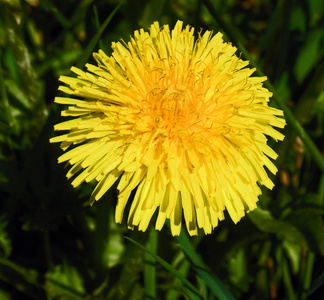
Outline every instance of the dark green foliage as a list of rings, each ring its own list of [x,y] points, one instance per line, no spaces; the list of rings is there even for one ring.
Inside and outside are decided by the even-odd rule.
[[[268,299],[324,299],[324,267],[324,178],[323,173],[324,115],[324,0],[318,0],[234,0],[228,1],[186,0],[70,0],[0,0],[0,299]],[[146,233],[128,231],[126,223],[116,225],[114,221],[114,208],[116,204],[116,185],[99,202],[90,207],[87,202],[94,186],[85,184],[74,190],[66,178],[64,166],[56,164],[61,151],[57,145],[49,144],[49,138],[53,136],[53,125],[61,121],[60,108],[53,101],[58,94],[59,75],[71,75],[69,68],[73,65],[82,68],[86,62],[94,62],[91,53],[102,48],[107,54],[111,54],[110,43],[122,39],[127,42],[135,29],[146,28],[155,21],[173,26],[178,19],[195,27],[222,32],[238,49],[237,53],[248,59],[269,77],[267,87],[275,93],[272,105],[284,109],[288,124],[284,131],[285,141],[272,145],[280,156],[276,162],[279,172],[274,179],[276,186],[271,192],[264,189],[257,208],[235,226],[228,217],[207,237],[201,231],[198,237],[189,238],[184,230],[179,238],[171,237],[167,225],[160,233],[151,229]]]

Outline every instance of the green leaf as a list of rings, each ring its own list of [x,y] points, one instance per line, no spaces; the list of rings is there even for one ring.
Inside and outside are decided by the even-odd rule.
[[[0,299],[5,300],[11,300],[12,298],[9,292],[6,292],[0,289]]]
[[[323,47],[324,45],[324,32],[320,28],[316,29],[310,32],[307,37],[305,42],[304,42],[299,54],[297,58],[294,70],[295,76],[298,83],[301,83],[324,55]]]
[[[264,84],[264,85],[269,91],[273,93],[273,98],[276,102],[278,104],[279,108],[283,110],[285,117],[287,121],[293,128],[302,140],[305,146],[309,151],[315,161],[323,173],[324,171],[324,159],[320,151],[303,127],[294,115],[291,110],[287,105],[285,100],[282,97],[276,90],[272,84],[268,79]],[[233,30],[229,27],[225,25],[223,19],[214,8],[209,0],[202,0],[216,21],[227,35],[230,39],[233,44],[237,46],[243,57],[249,61],[251,66],[256,68],[256,76],[264,76],[264,74],[240,41],[236,37]]]
[[[7,225],[8,223],[6,219],[2,216],[0,219],[0,247],[4,256],[6,257],[10,256],[12,250],[11,241],[6,230]]]
[[[33,58],[24,40],[22,29],[19,25],[13,13],[8,7],[4,7],[6,8],[1,12],[5,22],[6,33],[8,37],[8,45],[11,49],[14,55],[15,60],[18,70],[19,74],[19,78],[24,90],[25,95],[29,98],[29,107],[32,107],[34,112],[38,117],[38,123],[41,123],[48,114],[44,99],[42,96],[42,90],[40,82],[37,77],[34,68],[32,64]]]
[[[71,64],[74,64],[80,56],[83,50],[79,49],[71,49],[67,50],[59,51],[55,57],[48,59],[45,60],[37,69],[38,76],[41,76],[47,72],[51,70],[53,70],[57,76],[62,75],[63,72],[66,72],[67,68],[69,68]]]
[[[324,225],[322,216],[323,212],[323,208],[319,207],[318,211],[313,208],[302,208],[294,209],[289,216],[289,221],[297,227],[300,232],[302,232],[304,236],[307,241],[307,249],[324,256]]]
[[[323,19],[324,7],[324,1],[322,0],[309,0],[305,3],[307,3],[309,8],[310,22],[310,26],[314,27],[318,25],[319,22]]]
[[[291,11],[290,24],[290,31],[294,31],[298,30],[303,33],[305,34],[307,22],[306,24],[307,18],[306,20],[306,15],[303,10],[303,7],[301,6],[295,6],[292,12]]]
[[[62,265],[55,266],[54,270],[47,272],[46,276],[45,286],[47,293],[52,299],[58,297],[65,297],[69,296],[71,300],[72,299],[79,299],[85,296],[85,289],[83,284],[83,280],[81,276],[77,270],[72,266],[65,263]]]
[[[126,249],[123,255],[123,263],[121,271],[120,276],[118,276],[118,281],[110,290],[107,296],[107,299],[122,300],[126,300],[125,295],[132,300],[131,295],[134,293],[141,293],[142,288],[138,289],[138,282],[140,278],[140,273],[143,269],[143,250],[133,243],[128,243]],[[137,231],[133,231],[129,233],[133,238],[139,241],[144,244],[146,242],[148,235],[145,233]]]
[[[317,114],[322,113],[324,112],[324,91],[322,91],[319,96],[316,103],[315,104],[313,108],[313,113]]]
[[[9,5],[12,9],[19,10],[21,9],[21,5],[19,0],[0,0],[0,5],[1,3]]]
[[[249,276],[248,273],[248,268],[247,264],[248,262],[247,257],[246,248],[239,248],[238,250],[229,257],[229,261],[228,266],[229,276],[231,281],[235,286],[243,291],[248,292],[250,283],[254,281],[254,279]]]
[[[15,99],[16,99],[18,103],[20,108],[23,109],[28,112],[30,112],[34,109],[32,107],[29,99],[25,94],[19,87],[15,81],[8,79],[6,80],[5,81],[5,85],[7,88],[9,94]]]
[[[18,83],[16,84],[21,84],[21,82],[17,64],[13,51],[8,47],[4,50],[3,57],[4,69],[9,73],[7,77],[11,78],[12,79]]]
[[[139,23],[140,26],[145,28],[149,28],[152,23],[160,19],[162,12],[166,2],[165,0],[149,0],[143,8],[141,17]]]
[[[311,78],[310,82],[308,82],[307,87],[302,94],[296,106],[295,105],[294,113],[296,117],[300,122],[302,124],[307,124],[311,121],[314,116],[313,113],[317,114],[321,112],[316,105],[324,102],[324,98],[323,89],[324,82],[324,78],[323,74],[324,70],[324,60],[316,66],[316,71]]]
[[[10,285],[15,289],[26,295],[27,295],[33,299],[43,299],[45,295],[44,294],[42,289],[37,279],[38,275],[37,271],[31,269],[27,269],[5,258],[0,258],[0,279]]]
[[[125,248],[124,240],[122,235],[117,224],[115,223],[113,210],[111,209],[111,205],[110,201],[103,201],[98,203],[97,212],[95,220],[95,227],[96,229],[94,233],[95,261],[98,264],[97,269],[100,269],[104,272],[106,272],[107,268],[111,268],[118,264],[120,261]],[[115,195],[111,189],[107,194],[107,198],[113,200]]]
[[[269,233],[274,233],[278,234],[282,237],[302,247],[307,248],[308,244],[306,239],[304,235],[293,225],[287,221],[283,221],[277,220],[273,218],[270,212],[259,208],[257,208],[248,214],[249,218],[261,231]]]
[[[290,266],[291,264],[293,274],[295,275],[300,271],[301,259],[301,254],[302,248],[299,246],[287,240],[285,240],[282,245],[286,252],[286,254],[290,261]]]
[[[7,94],[5,83],[1,61],[2,61],[2,52],[0,47],[0,101],[1,117],[1,121],[8,123],[11,127],[13,123],[13,118],[11,112]]]

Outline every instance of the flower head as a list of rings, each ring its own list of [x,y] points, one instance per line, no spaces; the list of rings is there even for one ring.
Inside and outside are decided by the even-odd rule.
[[[138,226],[140,230],[145,231],[153,215],[157,211],[156,229],[161,231],[166,219],[170,219],[172,235],[179,235],[183,216],[190,236],[197,234],[197,225],[208,234],[223,219],[225,208],[235,223],[243,217],[246,211],[254,210],[261,191],[259,185],[263,185],[271,189],[273,185],[265,170],[265,166],[274,174],[277,170],[269,158],[276,159],[277,155],[267,144],[267,136],[281,141],[284,136],[272,127],[285,127],[282,111],[268,106],[269,98],[272,94],[261,85],[267,77],[251,77],[255,69],[247,68],[248,63],[235,55],[236,49],[231,44],[223,42],[221,32],[214,35],[210,31],[200,34],[195,42],[194,29],[178,21],[171,33],[168,25],[161,27],[157,21],[151,26],[149,32],[135,31],[134,36],[127,44],[123,42],[112,43],[112,56],[108,56],[101,50],[93,55],[99,66],[87,64],[87,73],[72,66],[72,71],[77,74],[77,78],[61,76],[59,80],[67,84],[58,89],[73,96],[69,98],[57,97],[55,103],[70,105],[61,115],[73,117],[70,120],[56,125],[54,130],[68,130],[66,134],[52,138],[50,142],[60,142],[63,150],[73,147],[59,158],[59,162],[68,162],[72,167],[67,174],[68,179],[74,175],[73,186],[94,180],[98,182],[91,196],[91,202],[99,200],[112,185],[120,178],[117,188],[119,192],[115,218],[116,222],[121,222],[126,204],[133,190],[134,194],[128,218],[128,227]]]

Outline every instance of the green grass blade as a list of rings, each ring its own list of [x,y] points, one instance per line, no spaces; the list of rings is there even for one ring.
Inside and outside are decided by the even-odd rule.
[[[292,300],[296,300],[291,278],[291,274],[289,270],[288,263],[285,257],[282,262],[282,271],[283,283],[285,287],[285,291],[287,296],[287,299]]]
[[[130,239],[132,238],[124,237],[128,240],[133,243],[141,249],[151,255],[156,261],[177,278],[178,278],[185,287],[194,294],[194,295],[199,297],[199,299],[202,299],[202,296],[198,290],[185,278],[176,270],[168,263],[162,259],[134,240]]]
[[[323,287],[324,283],[324,272],[322,272],[316,279],[312,285],[312,286],[308,292],[307,295],[307,297],[309,297],[315,292],[319,289]]]
[[[306,256],[305,267],[305,272],[303,277],[303,281],[302,286],[303,284],[303,290],[302,294],[300,298],[302,300],[306,300],[308,297],[308,293],[310,289],[312,279],[313,269],[314,265],[315,257],[314,253],[310,252],[307,252]]]
[[[179,273],[184,277],[186,277],[189,272],[191,265],[188,260],[183,258],[184,259],[183,262],[178,268]],[[179,297],[179,291],[175,289],[170,289],[167,294],[165,298],[167,300],[177,300]],[[180,285],[180,281],[177,279],[176,278],[176,282]],[[181,251],[180,255],[184,256],[182,252]]]
[[[316,162],[321,171],[324,172],[324,159],[315,143],[312,140],[303,127],[286,104],[284,100],[277,92],[271,82],[268,79],[264,84],[265,87],[269,89],[269,91],[273,93],[273,98],[281,109],[284,111],[284,114],[287,121],[294,129],[303,142],[306,147]],[[261,70],[252,58],[241,42],[237,39],[235,35],[230,28],[222,19],[216,11],[212,5],[209,0],[201,0],[205,5],[211,14],[222,29],[229,38],[238,48],[241,52],[243,57],[249,61],[252,67],[256,68],[256,76],[265,76]]]
[[[144,269],[143,267],[144,278],[145,298],[148,299],[156,299],[156,262],[154,258],[149,254],[146,251],[144,254]],[[157,249],[158,239],[158,234],[154,227],[150,227],[149,238],[147,244],[147,249],[156,256]]]
[[[43,122],[48,114],[44,99],[42,96],[41,84],[36,75],[32,61],[33,61],[32,54],[25,43],[24,39],[24,35],[21,27],[17,22],[12,11],[5,7],[4,11],[1,11],[4,21],[6,33],[10,38],[7,46],[12,50],[14,62],[13,63],[17,68],[19,75],[19,81],[22,83],[18,85],[23,87],[24,93],[28,98],[30,103],[30,107],[32,107],[34,112],[38,119],[40,124]]]
[[[98,12],[96,5],[93,6],[94,18],[96,29],[98,32],[100,29],[100,23],[99,19]],[[104,45],[103,47],[103,43],[102,39],[99,39],[99,48],[102,49],[103,49]]]
[[[299,136],[317,164],[321,171],[324,172],[324,159],[320,151],[303,127],[285,103],[284,101],[275,89],[272,84],[268,79],[264,84],[267,89],[273,93],[273,97],[276,102],[280,108],[284,111],[284,114],[288,124],[292,126],[297,134]]]
[[[215,296],[222,300],[231,300],[236,298],[230,293],[221,281],[221,280],[209,271],[199,254],[195,251],[191,243],[187,234],[183,230],[177,238],[181,248],[186,256],[190,260],[194,267],[199,277],[201,277],[212,292]]]
[[[91,40],[86,48],[82,53],[80,57],[79,61],[76,66],[76,67],[81,68],[85,65],[95,48],[101,36],[108,25],[111,21],[112,19],[123,4],[122,0],[119,4],[113,11],[106,19],[97,32]]]
[[[322,174],[320,178],[319,189],[318,193],[319,197],[319,205],[324,206],[324,174]]]
[[[1,120],[7,122],[9,126],[13,126],[13,118],[10,109],[10,107],[6,90],[3,73],[1,61],[2,61],[2,56],[1,47],[0,50],[0,107],[3,112],[3,119],[7,119],[5,120]]]
[[[43,8],[53,14],[53,15],[58,22],[65,28],[70,28],[71,26],[71,22],[62,14],[60,12],[50,1],[40,0],[40,3]]]
[[[108,292],[105,299],[122,300],[129,299],[131,294],[134,295],[136,291],[137,282],[139,281],[140,273],[143,269],[143,254],[142,249],[132,242],[126,245],[125,251],[123,255],[123,262],[121,268],[121,272],[117,282]],[[133,230],[130,234],[134,239],[139,240],[141,244],[146,244],[148,236],[147,232],[145,233]],[[140,297],[136,299],[142,299],[141,295]],[[133,241],[131,238],[128,239]]]

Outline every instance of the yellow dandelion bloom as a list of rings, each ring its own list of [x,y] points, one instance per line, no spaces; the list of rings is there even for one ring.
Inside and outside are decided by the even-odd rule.
[[[58,162],[67,162],[72,166],[67,175],[68,179],[74,175],[73,187],[95,179],[98,183],[91,196],[91,203],[100,199],[119,178],[118,188],[119,193],[115,217],[117,224],[122,221],[124,210],[132,191],[135,191],[128,217],[128,228],[138,226],[139,230],[145,231],[154,213],[158,211],[155,227],[161,231],[166,219],[170,219],[172,235],[179,235],[183,218],[190,235],[197,235],[197,228],[203,228],[206,234],[211,232],[224,217],[225,208],[235,224],[245,215],[245,211],[253,211],[261,193],[260,184],[272,189],[273,185],[264,167],[274,174],[278,171],[269,158],[276,159],[277,155],[267,144],[267,135],[278,141],[285,137],[272,127],[285,127],[282,111],[268,106],[269,98],[273,95],[261,84],[267,77],[251,77],[255,69],[247,68],[248,63],[235,55],[236,49],[231,44],[223,42],[221,32],[214,35],[208,30],[195,40],[194,29],[178,21],[171,32],[167,24],[161,28],[158,22],[153,23],[148,33],[142,29],[136,32],[127,44],[123,42],[112,43],[112,56],[108,56],[101,50],[93,55],[99,66],[86,64],[87,72],[72,67],[72,71],[77,74],[76,78],[61,76],[59,80],[67,85],[58,88],[72,97],[57,97],[54,102],[69,106],[61,114],[73,118],[56,125],[55,130],[67,130],[66,134],[52,138],[50,142],[60,142],[63,150],[73,147],[59,158]]]

